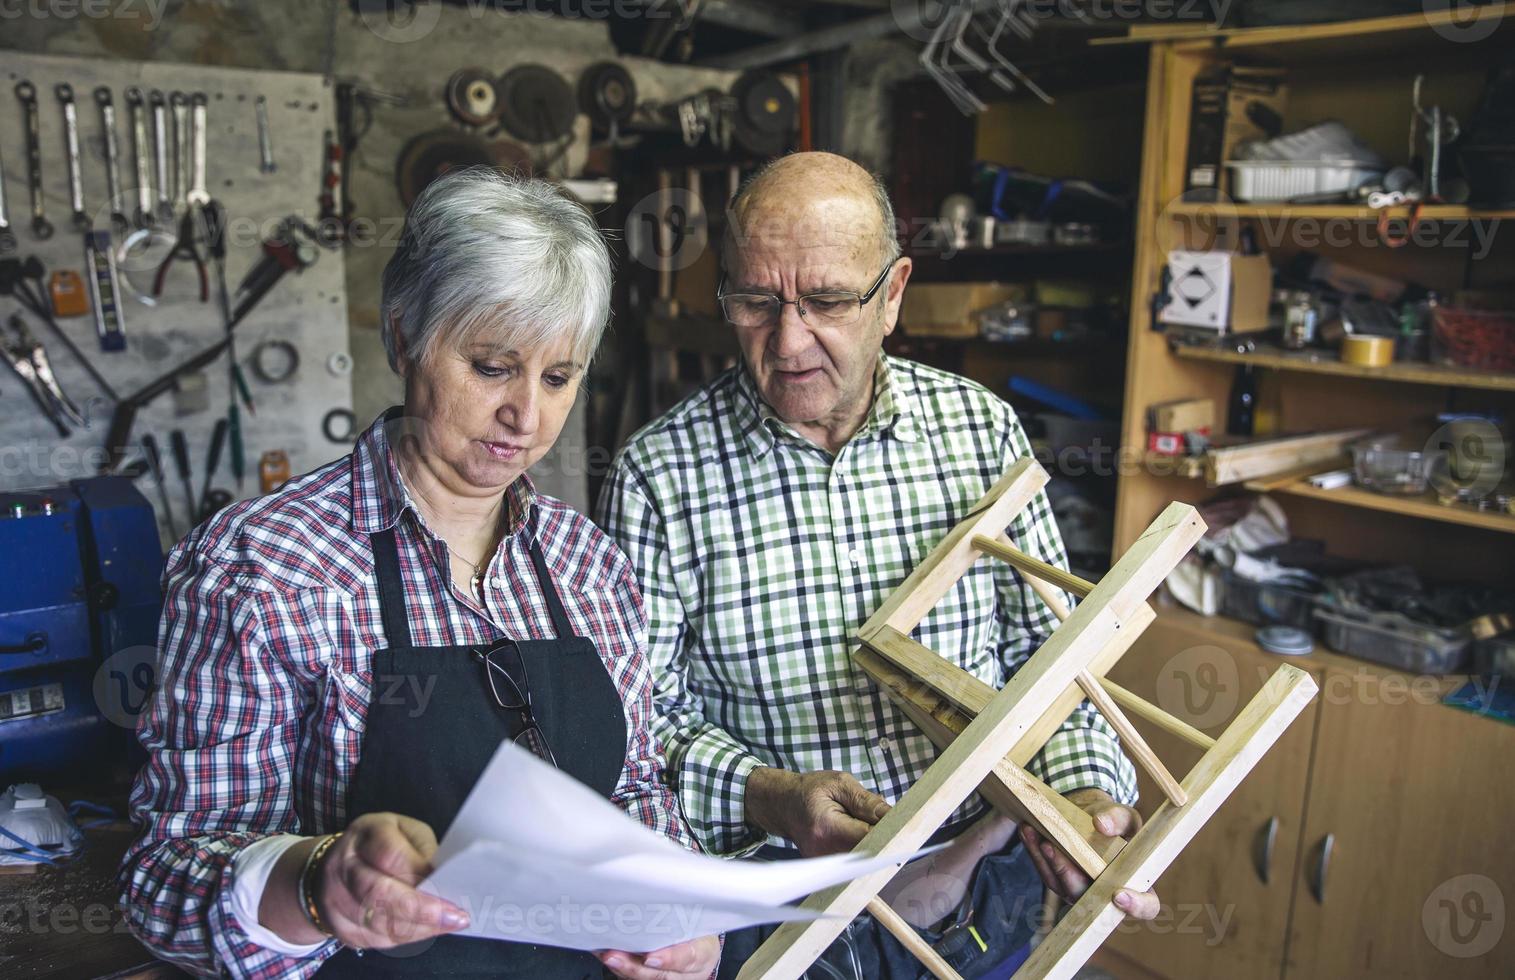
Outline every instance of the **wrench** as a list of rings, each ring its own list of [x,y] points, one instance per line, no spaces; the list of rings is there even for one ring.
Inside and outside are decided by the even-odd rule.
[[[93,224],[85,212],[80,164],[79,133],[77,111],[72,88],[68,83],[61,83],[55,86],[55,94],[63,110],[70,197],[73,212],[72,221],[75,228],[81,231],[89,230]]]
[[[128,88],[125,93],[133,139],[138,204],[134,216],[135,226],[140,229],[145,228],[151,223],[153,212],[153,200],[151,176],[151,154],[148,139],[144,98],[140,88],[134,86]]]
[[[8,254],[16,249],[17,241],[10,224],[8,210],[5,198],[3,159],[0,159],[0,255]]]
[[[169,104],[172,110],[175,140],[173,181],[171,194],[175,209],[184,199],[189,180],[190,158],[190,142],[188,100],[186,94],[180,91],[173,91],[169,96]]]
[[[206,150],[207,96],[202,92],[197,92],[191,96],[191,180],[186,196],[186,204],[199,208],[211,200],[206,187]]]
[[[149,92],[149,103],[152,112],[155,159],[156,195],[156,220],[164,224],[172,223],[174,212],[169,181],[169,135],[167,131],[168,120],[165,99],[162,92],[156,89]]]
[[[267,98],[260,94],[255,101],[255,106],[260,153],[260,170],[265,173],[272,173],[276,171],[276,167],[271,140],[271,133],[267,108]]]
[[[115,109],[111,90],[105,86],[99,86],[93,92],[94,100],[100,109],[102,126],[111,222],[114,232],[119,236],[124,236],[129,229],[130,224],[123,207],[119,162],[120,148],[117,135]]]
[[[21,102],[26,116],[26,130],[28,165],[28,177],[33,216],[32,227],[34,236],[40,240],[46,240],[52,236],[54,227],[46,217],[41,171],[40,120],[35,87],[29,80],[21,80],[15,87],[16,95]]]

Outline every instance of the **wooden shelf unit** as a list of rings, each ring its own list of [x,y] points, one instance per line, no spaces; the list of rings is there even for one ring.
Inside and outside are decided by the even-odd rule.
[[[1410,78],[1423,69],[1451,112],[1467,124],[1479,74],[1515,41],[1515,4],[1494,4],[1460,15],[1450,12],[1291,28],[1145,35],[1151,41],[1122,432],[1123,457],[1139,459],[1119,479],[1114,553],[1125,551],[1156,514],[1173,499],[1195,504],[1248,491],[1245,485],[1211,489],[1180,461],[1144,456],[1147,411],[1154,403],[1208,397],[1217,405],[1216,432],[1225,432],[1231,382],[1246,365],[1258,375],[1259,413],[1273,422],[1257,437],[1348,427],[1404,429],[1442,411],[1493,411],[1515,419],[1515,376],[1426,364],[1394,364],[1377,370],[1343,364],[1329,352],[1295,352],[1264,345],[1250,352],[1174,344],[1152,324],[1152,306],[1169,248],[1193,247],[1206,226],[1234,218],[1253,227],[1278,266],[1305,250],[1436,290],[1515,288],[1515,225],[1501,223],[1515,213],[1439,205],[1422,208],[1421,219],[1446,229],[1455,221],[1484,221],[1494,235],[1479,252],[1444,235],[1436,246],[1385,247],[1371,231],[1378,213],[1355,205],[1200,204],[1182,201],[1192,89],[1196,78],[1229,61],[1289,67],[1291,92],[1283,127],[1289,132],[1331,114],[1397,160],[1406,155]],[[1472,835],[1488,781],[1478,774],[1512,738],[1508,726],[1427,703],[1347,698],[1324,701],[1291,757],[1278,763],[1271,783],[1220,811],[1227,829],[1202,842],[1192,861],[1155,883],[1166,904],[1223,893],[1235,900],[1235,923],[1227,933],[1192,942],[1180,953],[1137,930],[1112,940],[1111,949],[1163,978],[1225,975],[1236,980],[1439,976],[1444,979],[1515,974],[1515,943],[1510,936],[1484,958],[1461,960],[1443,955],[1414,930],[1430,888],[1461,873],[1515,874],[1515,847],[1503,841],[1466,851],[1420,845]],[[1333,555],[1380,563],[1409,562],[1427,577],[1515,581],[1515,517],[1346,488],[1329,491],[1274,479],[1267,490],[1283,508],[1297,537],[1322,541]],[[1235,664],[1244,695],[1253,674],[1279,659],[1258,648],[1251,624],[1161,605],[1142,662],[1122,682],[1204,702],[1206,680],[1187,661]],[[1382,669],[1317,645],[1316,653],[1291,661],[1326,678],[1386,677]],[[1343,838],[1326,897],[1313,894],[1326,836]],[[1273,825],[1279,838],[1272,883],[1256,868],[1260,833]],[[1309,219],[1345,223],[1344,241],[1305,242]],[[1470,760],[1455,773],[1411,760],[1463,755]],[[1352,820],[1368,798],[1384,819]],[[1368,749],[1356,731],[1373,733],[1384,749]],[[1432,814],[1418,801],[1442,793]]]

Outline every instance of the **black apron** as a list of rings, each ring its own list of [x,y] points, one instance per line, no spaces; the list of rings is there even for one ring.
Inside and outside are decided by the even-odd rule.
[[[394,527],[370,536],[388,648],[374,653],[372,685],[360,759],[348,788],[347,819],[373,812],[394,812],[427,822],[440,841],[501,741],[520,734],[522,713],[501,708],[494,699],[472,646],[413,647],[408,626]],[[530,690],[532,712],[560,769],[609,798],[624,767],[627,739],[623,702],[592,640],[575,635],[536,540],[535,511],[528,527],[531,558],[553,622],[555,639],[517,641]],[[604,967],[590,953],[461,936],[443,936],[396,949],[358,952],[345,947],[322,965],[321,977],[442,977],[601,978]]]

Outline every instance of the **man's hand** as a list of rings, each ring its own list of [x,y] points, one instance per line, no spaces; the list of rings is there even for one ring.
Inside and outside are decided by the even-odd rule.
[[[721,950],[719,940],[714,936],[707,936],[644,954],[637,954],[614,950],[596,952],[596,956],[614,975],[631,980],[703,980],[714,972]]]
[[[1067,903],[1072,904],[1087,890],[1091,881],[1059,846],[1044,838],[1028,824],[1021,824],[1021,836],[1030,857],[1045,884]],[[1096,789],[1086,789],[1067,794],[1067,798],[1090,815],[1097,831],[1106,836],[1130,839],[1142,826],[1142,818],[1138,812],[1115,802],[1107,793]],[[1145,920],[1154,919],[1160,910],[1160,901],[1154,892],[1137,893],[1128,889],[1120,889],[1114,897],[1114,903],[1130,917]]]
[[[765,767],[753,770],[747,780],[745,794],[746,820],[751,825],[794,842],[804,856],[811,857],[850,851],[891,808],[884,799],[866,789],[851,774],[835,771],[796,773],[777,768]]]

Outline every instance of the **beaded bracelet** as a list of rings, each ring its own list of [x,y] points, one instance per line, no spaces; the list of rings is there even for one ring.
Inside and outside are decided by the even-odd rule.
[[[332,845],[343,835],[340,831],[325,837],[311,850],[306,859],[298,882],[298,900],[309,922],[324,935],[331,937],[335,935],[323,921],[315,902],[315,880],[320,862]]]

